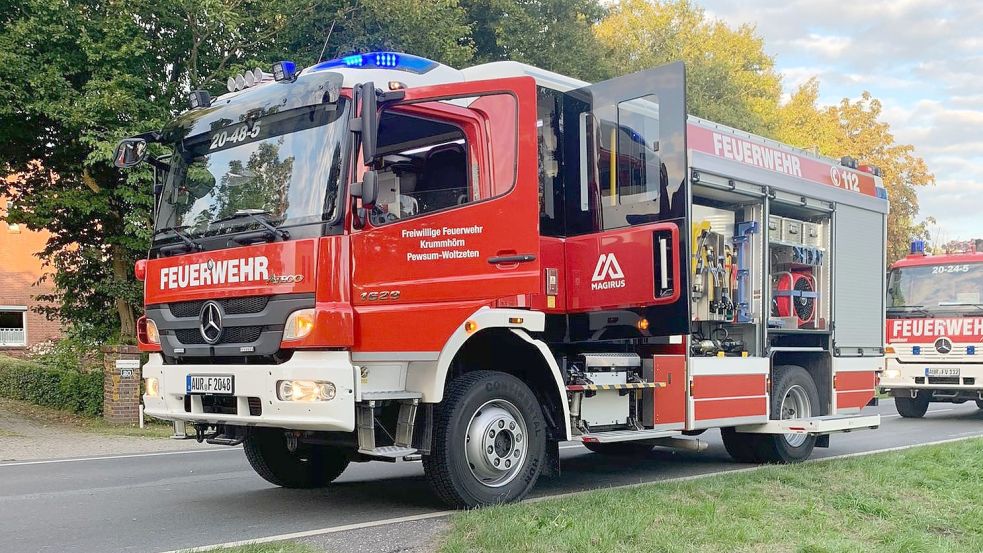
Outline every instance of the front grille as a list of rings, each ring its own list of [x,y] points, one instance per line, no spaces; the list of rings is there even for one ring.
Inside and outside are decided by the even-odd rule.
[[[928,377],[928,384],[951,385],[956,385],[960,384],[960,377]]]
[[[213,300],[220,304],[224,313],[233,315],[258,313],[265,309],[269,301],[269,296],[252,296],[247,297]],[[180,318],[198,317],[203,307],[207,300],[191,301],[174,303],[167,305],[173,315]]]
[[[241,326],[237,327],[226,327],[218,344],[231,344],[252,343],[259,339],[263,330],[264,326]],[[184,345],[203,345],[207,344],[198,328],[191,329],[177,329],[174,331],[177,339]]]
[[[203,413],[225,414],[230,415],[237,415],[237,398],[234,396],[215,396],[201,395],[202,409]]]

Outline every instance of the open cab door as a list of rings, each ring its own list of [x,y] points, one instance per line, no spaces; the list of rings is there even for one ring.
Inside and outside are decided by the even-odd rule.
[[[566,213],[568,242],[567,261],[571,276],[569,305],[574,311],[633,310],[648,320],[647,336],[686,335],[689,331],[688,276],[685,268],[688,260],[689,198],[687,171],[685,72],[683,63],[677,62],[576,89],[565,94],[564,121],[569,136],[564,153],[568,186]],[[588,318],[582,326],[589,328],[588,338],[598,333],[597,325]],[[616,316],[609,311],[594,317],[604,321]]]
[[[352,229],[352,300],[362,328],[356,351],[439,351],[450,333],[477,309],[503,299],[522,306],[522,298],[540,290],[539,214],[537,156],[536,91],[533,78],[520,77],[406,89],[403,99],[382,105],[378,115],[378,135],[374,146],[376,202],[362,206],[362,227]]]

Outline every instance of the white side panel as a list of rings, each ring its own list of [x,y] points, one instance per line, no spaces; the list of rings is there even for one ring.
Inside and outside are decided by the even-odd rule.
[[[886,226],[884,214],[839,204],[834,215],[833,234],[833,306],[834,342],[838,356],[860,356],[860,350],[881,349],[884,343],[885,259]]]

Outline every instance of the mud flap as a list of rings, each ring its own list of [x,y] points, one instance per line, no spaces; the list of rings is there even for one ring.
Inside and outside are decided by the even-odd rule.
[[[830,441],[830,434],[818,435],[815,443],[815,447],[824,448],[828,448]]]
[[[541,476],[556,477],[560,476],[559,442],[555,440],[548,440],[546,446],[546,456],[545,463],[542,469]]]

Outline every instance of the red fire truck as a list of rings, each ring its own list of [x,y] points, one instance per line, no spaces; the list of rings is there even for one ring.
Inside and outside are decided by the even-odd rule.
[[[122,141],[115,156],[121,168],[147,160],[158,174],[153,248],[135,270],[145,285],[146,316],[139,323],[139,345],[151,355],[143,370],[147,414],[193,425],[200,441],[243,446],[250,464],[264,479],[284,487],[327,485],[352,462],[420,459],[437,495],[454,506],[475,506],[519,500],[543,474],[559,471],[558,443],[572,439],[601,454],[642,455],[656,445],[699,449],[707,445],[692,436],[719,427],[729,454],[742,462],[795,462],[828,445],[830,432],[876,428],[880,417],[859,413],[874,396],[876,372],[883,366],[885,192],[876,170],[847,159],[834,160],[686,115],[684,65],[677,63],[594,84],[508,61],[457,70],[410,54],[383,52],[349,56],[300,70],[288,61],[230,79],[228,94],[191,93],[191,108],[161,130]],[[151,148],[167,148],[166,156],[147,157]]]
[[[911,254],[892,265],[888,277],[886,366],[881,378],[881,391],[893,395],[898,413],[904,417],[917,418],[924,416],[930,402],[962,403],[973,400],[983,410],[983,367],[978,357],[983,336],[983,254],[975,251],[937,255],[926,255],[924,241],[912,242]]]

